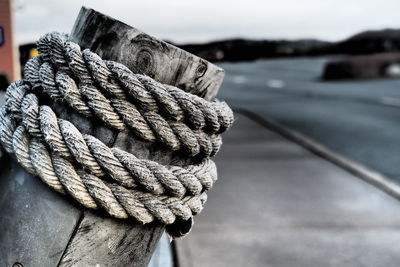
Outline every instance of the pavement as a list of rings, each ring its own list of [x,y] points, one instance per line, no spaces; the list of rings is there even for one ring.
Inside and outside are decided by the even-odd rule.
[[[400,203],[385,192],[329,162],[313,154],[299,145],[283,138],[247,116],[236,114],[237,119],[232,129],[224,135],[224,146],[216,158],[219,174],[219,180],[209,194],[209,199],[203,212],[195,218],[194,230],[185,238],[176,242],[177,253],[180,267],[259,266],[289,267],[332,266],[367,266],[382,267],[399,266],[400,258]]]
[[[319,80],[325,63],[336,58],[326,57],[316,58],[294,58],[267,60],[261,60],[253,62],[227,63],[220,64],[226,71],[226,76],[218,97],[224,99],[233,106],[248,109],[266,118],[273,120],[286,127],[301,133],[336,152],[384,175],[394,181],[400,182],[400,158],[398,154],[400,150],[400,79],[385,79],[323,82]]]

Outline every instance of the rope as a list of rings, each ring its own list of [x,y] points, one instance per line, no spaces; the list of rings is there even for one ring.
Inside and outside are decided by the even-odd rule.
[[[67,36],[57,33],[49,33],[40,38],[37,44],[39,55],[28,61],[24,70],[24,80],[12,83],[6,91],[6,105],[0,109],[0,143],[6,152],[13,154],[24,169],[31,174],[37,176],[57,192],[71,196],[85,208],[103,210],[112,216],[121,219],[133,218],[140,223],[149,223],[156,220],[168,225],[167,230],[172,237],[179,237],[188,233],[192,225],[192,217],[201,211],[207,198],[206,193],[217,179],[216,167],[210,157],[216,154],[221,144],[221,134],[233,124],[233,113],[225,102],[214,101],[210,102],[172,86],[160,83],[144,75],[134,73],[120,63],[102,60],[98,55],[86,49],[82,51],[78,44],[67,41]],[[70,121],[60,118],[53,105],[65,104],[84,117],[101,122],[108,127],[119,132],[126,132],[145,142],[184,156],[186,164],[171,164],[163,165],[155,161],[138,157],[119,148],[111,148],[95,137],[82,132]],[[49,99],[53,109],[48,105]]]

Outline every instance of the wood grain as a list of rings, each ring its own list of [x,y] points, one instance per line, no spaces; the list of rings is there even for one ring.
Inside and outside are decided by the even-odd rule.
[[[131,222],[118,220],[111,220],[107,218],[102,218],[90,211],[84,211],[84,217],[79,226],[75,235],[69,245],[59,266],[72,266],[79,267],[102,266],[147,266],[156,245],[164,230],[161,225],[138,225]]]
[[[172,45],[157,39],[137,29],[94,10],[83,7],[81,10],[70,35],[71,40],[78,43],[84,48],[88,48],[97,53],[104,59],[113,60],[122,63],[136,73],[143,73],[163,83],[176,86],[186,91],[203,97],[208,100],[212,99],[216,94],[223,80],[224,74],[224,70],[198,57]]]
[[[37,178],[27,173],[15,160],[10,158],[9,155],[4,155],[0,160],[0,245],[0,266],[11,266],[15,263],[21,263],[25,266],[30,266],[53,267],[58,264],[81,215],[81,211],[78,206],[69,199],[65,198],[51,189]]]

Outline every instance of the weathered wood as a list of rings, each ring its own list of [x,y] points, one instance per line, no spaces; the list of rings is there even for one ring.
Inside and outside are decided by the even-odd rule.
[[[74,266],[78,267],[97,266],[146,266],[159,239],[163,232],[163,228],[152,225],[147,225],[139,227],[131,222],[123,221],[111,220],[107,218],[101,218],[97,215],[89,211],[85,211],[83,220],[80,224],[74,237],[68,247],[66,251],[60,266]]]
[[[9,160],[0,166],[11,171],[2,171],[2,180],[7,181],[5,185],[0,187],[0,214],[12,214],[5,218],[0,216],[0,266],[10,266],[17,261],[28,266],[146,266],[164,229],[161,224],[141,225],[131,221],[123,221],[110,218],[99,212],[80,211],[80,207],[49,189],[36,178],[24,172],[14,161]],[[182,50],[151,37],[123,23],[90,9],[82,8],[70,36],[71,40],[98,53],[105,59],[118,61],[127,65],[132,71],[143,72],[159,81],[178,86],[187,91],[209,98],[215,96],[223,77],[223,70]],[[174,160],[185,160],[174,157],[169,152],[140,141],[125,132],[119,133],[103,126],[98,122],[86,119],[66,107],[54,103],[53,108],[59,117],[67,119],[77,126],[81,132],[94,135],[110,147],[116,146],[132,153],[141,158],[149,158],[163,164],[167,164]],[[25,214],[11,211],[32,203],[36,203],[37,209]],[[24,193],[23,198],[17,196],[3,197],[20,191]],[[36,227],[43,222],[48,224],[46,228]],[[30,183],[17,184],[22,178]],[[10,241],[10,236],[16,236],[16,240]],[[32,240],[26,241],[30,235]],[[60,219],[54,218],[61,215]],[[13,222],[23,222],[18,224]],[[6,236],[3,231],[7,231]]]
[[[57,265],[79,220],[81,212],[72,201],[49,189],[47,185],[41,182],[38,178],[34,177],[27,173],[20,167],[16,161],[11,159],[8,155],[4,155],[0,161],[0,245],[0,266],[11,266],[15,263],[19,262],[26,266],[30,266],[53,267]]]
[[[223,80],[224,74],[224,70],[196,56],[174,46],[146,34],[135,28],[93,10],[82,7],[70,36],[71,40],[78,43],[84,48],[89,48],[98,54],[104,59],[113,60],[122,63],[137,73],[142,73],[154,78],[160,82],[176,86],[186,91],[204,97],[209,100],[215,96]]]

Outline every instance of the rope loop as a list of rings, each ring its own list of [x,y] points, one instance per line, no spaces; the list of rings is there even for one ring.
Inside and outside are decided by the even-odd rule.
[[[82,51],[79,45],[68,40],[66,35],[53,32],[42,36],[37,43],[39,55],[29,60],[25,66],[23,80],[14,82],[7,89],[5,106],[0,109],[0,143],[6,152],[13,154],[22,167],[31,174],[37,176],[54,190],[72,197],[85,208],[103,210],[111,216],[121,219],[133,218],[141,223],[149,223],[156,220],[168,225],[167,230],[172,237],[179,237],[188,233],[192,225],[192,217],[201,211],[207,198],[206,193],[218,179],[215,163],[209,158],[216,154],[221,145],[221,134],[231,126],[234,119],[232,111],[226,103],[216,100],[211,102],[170,85],[162,84],[144,75],[134,73],[120,63],[102,60],[98,55],[87,49]],[[116,147],[111,148],[95,137],[79,130],[73,122],[59,116],[54,104],[67,106],[86,118],[99,121],[113,131],[127,133],[144,142],[162,147],[185,157],[187,164],[163,164],[146,158],[142,158]]]

